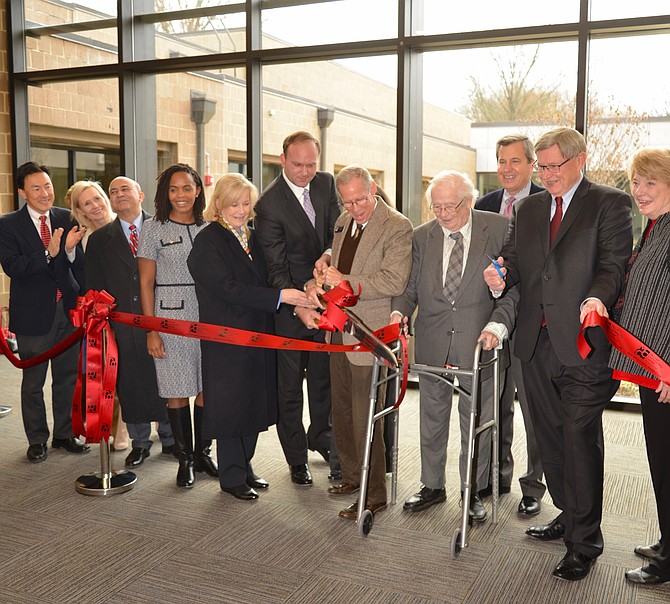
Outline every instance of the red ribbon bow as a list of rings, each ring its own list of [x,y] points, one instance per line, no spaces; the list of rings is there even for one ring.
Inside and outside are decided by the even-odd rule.
[[[75,308],[70,311],[72,323],[78,327],[85,326],[85,335],[79,358],[79,371],[72,404],[72,428],[75,436],[84,435],[87,443],[98,443],[110,437],[118,363],[118,351],[114,335],[109,325],[109,317],[114,305],[114,298],[104,290],[100,292],[91,290],[84,296],[78,298]],[[85,414],[82,408],[82,389],[85,385]]]
[[[343,280],[339,285],[328,291],[322,297],[327,303],[326,309],[321,315],[318,326],[320,329],[333,332],[339,331],[343,331],[345,324],[349,318],[339,307],[350,307],[355,306],[361,293],[360,283],[357,294],[354,293],[349,281]]]

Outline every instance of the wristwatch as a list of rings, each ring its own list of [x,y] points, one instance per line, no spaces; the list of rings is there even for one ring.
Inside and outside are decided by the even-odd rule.
[[[48,249],[45,249],[45,258],[48,265],[52,260],[52,257]]]

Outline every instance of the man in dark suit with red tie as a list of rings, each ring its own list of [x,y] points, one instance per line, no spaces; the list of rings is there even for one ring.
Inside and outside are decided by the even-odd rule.
[[[541,512],[541,501],[546,489],[542,481],[543,472],[536,438],[523,383],[520,359],[511,353],[510,365],[505,374],[504,387],[500,399],[500,493],[510,492],[514,466],[512,453],[515,391],[517,393],[524,421],[526,436],[527,467],[524,475],[518,479],[523,494],[517,510],[520,515],[533,516]],[[497,176],[502,187],[479,198],[475,205],[475,209],[492,212],[511,218],[513,209],[526,196],[545,190],[533,182],[531,178],[536,160],[534,147],[528,136],[521,134],[513,134],[504,136],[496,142]],[[511,333],[510,344],[504,343],[507,350],[513,350],[514,333]]]
[[[130,178],[119,176],[110,181],[109,195],[112,208],[117,215],[116,219],[92,233],[87,246],[85,262],[86,283],[88,288],[99,291],[104,289],[114,297],[117,311],[138,314],[142,314],[138,265],[136,256],[137,244],[135,239],[141,231],[143,222],[151,217],[141,209],[144,195],[139,184]],[[133,447],[125,460],[125,466],[134,468],[140,465],[150,456],[151,442],[151,422],[158,421],[158,432],[162,445],[162,453],[172,456],[174,449],[174,439],[167,416],[166,401],[159,396],[154,362],[147,350],[146,331],[128,325],[113,323],[118,349],[119,362],[117,386],[123,419],[126,423]]]
[[[594,561],[603,551],[604,544],[601,530],[603,485],[603,455],[602,416],[605,406],[618,388],[608,367],[609,344],[602,331],[594,330],[588,335],[595,350],[584,360],[577,350],[577,338],[583,318],[592,310],[602,314],[615,303],[623,283],[626,263],[632,248],[631,197],[617,189],[592,183],[581,173],[587,159],[585,139],[578,131],[568,128],[559,128],[544,133],[536,143],[537,167],[546,191],[529,196],[515,209],[507,239],[499,259],[507,280],[502,280],[493,264],[484,270],[484,278],[495,297],[518,283],[520,290],[514,352],[522,361],[523,376],[538,441],[548,489],[560,513],[550,524],[531,527],[525,532],[531,537],[541,540],[563,539],[568,551],[552,573],[555,578],[577,581],[587,576]]]
[[[17,169],[16,183],[19,194],[27,202],[21,209],[0,217],[0,260],[3,269],[10,279],[10,318],[9,329],[16,333],[19,353],[22,359],[26,360],[48,350],[75,331],[68,316],[80,292],[72,271],[83,261],[77,245],[84,233],[70,219],[70,211],[53,206],[54,194],[49,168],[28,161]],[[51,360],[53,425],[52,447],[74,453],[89,452],[89,446],[80,444],[72,435],[71,408],[78,367],[79,346],[73,345]],[[27,454],[28,460],[33,463],[44,461],[48,454],[47,443],[49,434],[43,390],[49,362],[22,370],[21,403],[24,427],[29,443]]]
[[[340,214],[333,176],[317,170],[321,149],[319,141],[308,132],[298,131],[288,136],[283,143],[283,152],[280,157],[283,172],[264,190],[255,207],[255,224],[257,236],[267,261],[270,287],[281,288],[301,288],[311,279],[316,261],[322,258],[329,263],[335,222]],[[339,465],[331,432],[331,401],[329,359],[325,352],[278,351],[278,434],[294,484],[312,485],[312,478],[307,461],[308,449],[319,452],[330,464],[331,478],[340,479]],[[283,304],[275,320],[277,334],[288,337],[323,342],[325,332],[317,330],[318,313],[312,309],[292,307]],[[303,425],[303,378],[306,374],[311,423],[306,434]]]

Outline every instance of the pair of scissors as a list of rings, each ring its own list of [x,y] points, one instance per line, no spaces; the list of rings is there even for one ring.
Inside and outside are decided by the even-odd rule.
[[[505,280],[506,276],[502,273],[501,268],[501,266],[498,261],[487,254],[484,255],[492,262],[492,263],[497,272],[501,279]]]

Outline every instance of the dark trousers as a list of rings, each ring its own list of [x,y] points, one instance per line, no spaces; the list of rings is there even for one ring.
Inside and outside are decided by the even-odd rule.
[[[659,394],[648,388],[639,387],[647,452],[655,497],[662,544],[661,550],[648,562],[651,572],[665,579],[670,579],[670,465],[668,461],[668,450],[667,443],[670,432],[670,404],[658,402]]]
[[[567,548],[589,557],[596,557],[602,553],[604,543],[600,527],[602,515],[604,448],[602,434],[602,414],[607,403],[617,390],[618,382],[611,379],[611,371],[605,363],[570,367],[561,364],[555,353],[547,329],[542,329],[532,359],[523,365],[523,377],[538,442],[547,485],[555,506],[561,511],[559,518],[566,527],[564,539]]]
[[[331,398],[329,354],[320,352],[288,351],[278,351],[278,416],[277,429],[279,438],[288,465],[298,465],[307,463],[307,449],[331,450],[331,469],[338,466],[336,449],[331,441]],[[310,424],[306,433],[303,424],[303,379],[306,375],[310,419]]]
[[[71,409],[78,368],[79,345],[75,344],[51,360],[52,385],[53,437],[60,439],[72,437]],[[22,374],[21,393],[21,404],[24,429],[30,445],[46,443],[50,435],[43,392],[46,379],[49,361],[33,367],[24,369]],[[46,351],[76,331],[66,314],[62,300],[56,303],[56,311],[53,323],[48,333],[40,336],[28,336],[17,334],[18,349],[22,360],[26,360]]]
[[[150,438],[152,428],[151,423],[127,423],[128,434],[131,440],[131,444],[132,448],[139,448],[150,449],[153,443]],[[174,438],[169,420],[158,422],[158,427],[157,431],[162,445],[169,446],[174,444]]]
[[[331,353],[330,358],[331,376],[333,388],[333,428],[335,433],[341,466],[343,481],[355,484],[359,483],[366,442],[367,423],[370,405],[370,392],[372,373],[372,366],[360,366],[351,364],[344,353]],[[375,423],[371,454],[367,496],[367,504],[387,502],[385,451],[383,436],[383,419]],[[378,389],[376,412],[384,408],[384,394],[386,389],[385,385]]]
[[[258,434],[254,434],[235,438],[217,438],[217,459],[219,470],[219,480],[221,487],[228,488],[236,487],[245,484],[247,477],[253,473],[251,463],[255,450],[258,438]]]
[[[542,481],[543,472],[539,449],[524,387],[520,360],[515,356],[511,354],[511,364],[505,373],[504,387],[500,399],[500,486],[510,487],[512,482],[514,466],[512,451],[515,404],[515,392],[517,393],[525,427],[526,437],[527,465],[525,474],[519,478],[520,487],[523,495],[542,499],[546,488]]]

